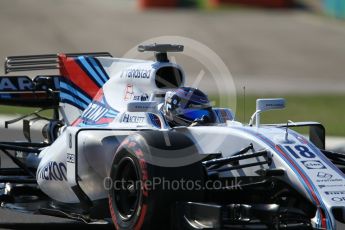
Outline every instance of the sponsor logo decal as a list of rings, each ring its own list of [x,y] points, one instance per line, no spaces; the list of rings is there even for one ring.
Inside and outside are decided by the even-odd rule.
[[[68,136],[69,142],[69,147],[71,150],[72,146],[72,134],[69,134],[69,138]]]
[[[154,110],[156,108],[156,104],[152,104],[154,103],[150,104],[138,104],[132,105],[132,108],[138,110],[142,110],[140,111],[144,110],[148,111],[149,110]]]
[[[69,163],[73,163],[71,164],[75,163],[75,156],[73,154],[67,153],[67,160],[65,160]]]
[[[345,191],[325,191],[325,194],[328,195],[345,195]]]
[[[122,122],[131,123],[143,123],[145,119],[145,117],[143,116],[139,116],[127,114],[126,113],[123,117]]]
[[[126,70],[125,75],[127,78],[146,79],[150,78],[151,70],[152,69],[137,69],[133,68],[135,69],[130,69]]]
[[[301,161],[306,168],[309,169],[323,169],[327,168],[322,164],[323,163],[317,160],[309,160],[307,161]]]
[[[333,176],[333,175],[328,173],[322,172],[318,172],[317,176],[318,178],[322,178],[326,180],[330,180]]]
[[[330,199],[333,201],[336,202],[344,202],[345,201],[345,197],[334,197]]]
[[[133,85],[131,84],[127,84],[125,91],[124,99],[125,101],[133,99],[132,98],[134,93],[133,90]]]
[[[323,183],[330,182],[342,182],[342,180],[340,179],[328,179],[330,180],[324,179],[317,179],[316,182],[322,183],[325,182]]]
[[[339,184],[334,184],[330,185],[318,185],[320,189],[321,188],[322,190],[322,188],[331,187],[342,187],[345,185]],[[341,181],[340,178],[339,181]]]
[[[41,179],[49,181],[65,181],[67,180],[66,176],[67,172],[67,169],[65,164],[61,162],[59,163],[54,161],[50,161],[47,165],[43,167],[39,170],[38,177]]]
[[[320,183],[335,182],[342,182],[342,179],[337,178],[333,178],[333,175],[329,173],[323,172],[318,172],[316,182]],[[328,185],[324,185],[324,187],[326,186]],[[334,186],[336,185],[331,185]]]
[[[96,122],[106,114],[109,110],[102,105],[94,102],[90,104],[83,113],[82,116],[81,116],[83,120],[87,120],[91,121]]]
[[[148,94],[145,93],[139,96],[135,96],[134,95],[133,100],[138,101],[148,101],[149,97]]]
[[[132,84],[127,84],[124,95],[124,100],[126,101],[130,100],[139,101],[148,101],[149,97],[150,96],[146,93],[144,93],[140,95],[135,95],[134,92],[134,88]]]
[[[11,77],[9,78],[5,77],[1,77],[0,80],[0,91],[25,91],[25,90],[29,91],[33,90],[33,84],[31,80],[27,77]]]

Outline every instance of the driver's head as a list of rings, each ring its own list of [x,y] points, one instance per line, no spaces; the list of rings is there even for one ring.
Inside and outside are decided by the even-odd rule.
[[[213,123],[215,119],[210,103],[207,96],[201,91],[195,88],[187,87],[182,87],[174,91],[170,91],[166,93],[165,100],[163,108],[163,112],[167,120],[171,126],[188,126],[194,122],[194,121],[198,121],[202,123]]]

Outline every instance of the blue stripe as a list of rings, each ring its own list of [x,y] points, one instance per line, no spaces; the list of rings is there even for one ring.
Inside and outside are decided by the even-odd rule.
[[[316,202],[315,202],[313,197],[309,188],[305,183],[302,177],[299,173],[289,161],[282,156],[281,157],[290,167],[290,169],[292,169],[299,179],[303,186],[306,190],[313,201],[316,207]],[[312,187],[314,191],[316,196],[317,196],[321,206],[325,212],[326,216],[327,224],[327,226],[332,226],[330,222],[329,222],[330,220],[327,208],[326,207],[322,201],[322,199],[319,194],[314,185],[314,184],[309,181],[309,182]],[[316,218],[317,222],[316,223],[317,227],[321,227],[321,214],[318,210]],[[304,172],[300,167],[296,161],[295,163],[296,167],[297,167],[303,172]],[[279,145],[279,146],[282,150],[284,149],[283,147]],[[311,179],[309,178],[305,175],[309,180]],[[284,152],[287,154],[285,151]]]
[[[91,99],[81,92],[76,89],[72,86],[64,82],[60,82],[60,87],[67,90],[67,91],[72,92],[77,96],[81,98],[81,99],[85,101],[84,102],[88,104],[91,103]]]
[[[89,126],[96,127],[104,127],[110,125],[108,123],[102,124],[89,124],[81,122],[78,126],[79,127],[91,127]]]
[[[224,123],[223,119],[220,115],[219,110],[218,111],[217,109],[213,111],[215,112],[218,119],[220,123]]]
[[[118,111],[112,110],[111,109],[108,113],[108,114],[113,115],[117,115],[118,113]]]
[[[284,155],[283,157],[282,155],[281,158],[288,164],[289,164],[290,167],[298,177],[302,183],[304,187],[308,193],[309,197],[310,195],[311,200],[313,200],[315,205],[316,205],[316,200],[315,202],[312,194],[309,188],[305,183],[303,178],[297,170],[297,169],[294,168],[295,166],[291,164],[289,160],[285,159]],[[288,154],[286,152],[284,147],[280,145],[278,145],[284,152],[287,156]],[[298,166],[298,164],[296,161],[295,163],[296,167],[298,167],[303,173],[303,169],[302,171]],[[277,152],[279,155],[281,154]],[[312,183],[310,184],[314,187],[312,184]]]
[[[321,197],[318,191],[314,185],[310,180],[310,179],[304,171],[299,165],[297,162],[296,162],[291,158],[290,158],[295,164],[298,169],[302,172],[303,172],[305,177],[307,178],[315,193],[319,201],[321,206],[326,214],[327,226],[332,226],[330,222],[329,214],[327,209],[323,202]],[[291,168],[300,179],[303,185],[306,189],[311,197],[312,197],[311,192],[307,185],[305,183],[299,172],[295,170],[293,165],[290,165],[289,161],[282,156],[281,157],[282,159],[291,166]],[[264,142],[270,145],[271,147],[274,146],[274,143],[267,139],[266,137],[262,136],[262,137],[267,140],[264,140],[261,138]],[[261,135],[259,134],[256,135],[260,138]],[[283,146],[278,145],[282,148],[280,149],[285,149],[281,147]],[[278,153],[277,150],[276,152]],[[286,152],[285,153],[288,155]],[[320,224],[321,226],[321,221]]]
[[[109,78],[110,77],[106,76],[105,75],[101,69],[100,68],[98,64],[94,59],[95,58],[88,58],[88,59],[91,63],[98,73],[102,78],[104,82],[105,83]]]
[[[226,110],[226,112],[228,116],[228,118],[231,118],[229,119],[234,120],[233,116],[229,110]]]
[[[118,115],[119,111],[116,111],[118,110],[112,108],[107,101],[104,95],[103,95],[101,99],[101,100],[105,106],[109,109],[108,114],[116,116]]]
[[[253,131],[246,129],[238,127],[233,127],[235,128],[246,132],[257,137],[262,141],[267,144],[283,159],[285,163],[287,163],[294,172],[298,177],[302,183],[302,184],[308,193],[308,194],[313,201],[313,197],[311,192],[307,185],[305,184],[303,179],[296,169],[294,167],[290,162],[291,161],[287,160],[283,155],[282,157],[280,152],[276,150],[274,143],[262,135]],[[279,145],[279,146],[283,151],[283,147]],[[296,166],[298,166],[297,162],[295,162],[296,164]],[[301,170],[302,172],[304,171],[302,170]]]
[[[85,109],[88,105],[83,102],[82,101],[77,99],[76,97],[72,97],[72,96],[66,93],[62,92],[60,92],[60,96],[63,103],[64,101],[68,103],[71,102],[75,104],[71,104],[79,108],[81,108]],[[76,106],[77,105],[79,106]]]
[[[345,176],[344,173],[329,160],[315,145],[308,141],[308,146],[315,152],[317,152],[319,157],[330,167],[334,170],[339,173],[339,175],[343,177],[345,180]],[[289,134],[290,133],[297,138],[299,136],[295,131],[291,130],[290,130]],[[304,137],[303,138],[304,140]]]
[[[86,68],[89,73],[90,73],[92,78],[100,85],[98,86],[102,86],[104,83],[101,79],[89,64],[86,60],[84,56],[80,56],[79,58],[78,56],[78,59],[83,66],[84,67]]]
[[[308,194],[315,205],[316,207],[316,202],[315,202],[313,197],[309,188],[305,183],[302,177],[299,173],[294,167],[287,159],[285,160],[283,156],[281,158],[286,162],[298,177],[303,186],[306,190],[308,193]],[[321,206],[325,211],[327,221],[331,220],[330,219],[328,214],[327,209],[324,204],[323,205],[322,199],[319,194],[314,185],[314,184],[309,181],[314,191],[316,196],[317,196]],[[317,221],[316,223],[317,227],[321,227],[321,214],[318,210],[317,215]],[[299,166],[297,162],[295,162],[296,167],[300,169],[303,173],[304,172]],[[279,145],[279,146],[282,150],[284,149],[283,147]],[[305,175],[309,180],[311,179],[309,178]],[[329,226],[329,223],[326,225]],[[287,154],[285,151],[284,152]]]
[[[285,159],[285,157],[280,155],[280,154],[275,148],[274,143],[261,134],[255,132],[244,128],[238,127],[234,127],[232,128],[238,129],[253,135],[257,137],[261,140],[267,144],[284,160],[290,167],[300,179],[300,181],[306,189],[307,192],[308,190],[308,194],[311,195],[311,191],[305,183],[303,179],[296,169],[290,164],[289,160]],[[313,188],[316,196],[318,197],[320,204],[324,211],[326,216],[327,225],[327,229],[328,227],[332,228],[331,218],[329,216],[328,210],[324,204],[317,189],[316,188],[313,183],[310,182],[310,178],[306,174],[302,168],[300,168],[299,164],[292,159],[291,160],[295,162],[296,167],[302,171],[300,172],[304,172],[306,178],[308,178],[310,184]]]
[[[74,101],[79,101],[84,104],[90,104],[86,102],[81,98],[74,94],[71,94],[71,92],[63,88],[61,88],[60,91],[60,97],[62,101],[65,97],[66,99],[66,96],[61,96],[62,92],[64,95],[68,95],[74,98]]]
[[[113,115],[107,114],[103,116],[105,117],[103,118],[113,118],[117,116],[115,115]]]
[[[321,211],[319,208],[318,212],[317,223],[317,227],[321,227],[321,221],[322,223],[321,216]]]
[[[314,152],[318,153],[318,155],[323,161],[325,163],[335,171],[339,173],[338,174],[342,177],[345,178],[345,176],[343,172],[337,167],[325,156],[324,155],[315,145],[308,141],[307,140],[307,144]],[[289,130],[289,134],[290,133],[297,138],[300,135],[293,130]],[[327,218],[327,223],[331,226],[332,226],[331,219],[329,218]],[[328,217],[329,215],[329,214],[326,209],[325,213]],[[303,139],[305,138],[303,137],[302,137]]]

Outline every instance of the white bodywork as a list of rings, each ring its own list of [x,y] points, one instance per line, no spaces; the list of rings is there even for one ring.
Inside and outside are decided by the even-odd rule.
[[[157,87],[155,80],[155,74],[158,69],[169,65],[181,70],[183,78],[180,87],[184,82],[184,74],[179,66],[171,63],[163,63],[147,61],[113,59],[109,58],[98,58],[111,79],[103,85],[103,90],[106,103],[104,112],[92,104],[81,114],[77,112],[67,117],[71,121],[80,117],[93,117],[96,121],[110,110],[118,111],[110,122],[102,125],[92,125],[82,122],[77,125],[67,127],[61,135],[53,144],[42,151],[40,155],[41,161],[37,173],[37,180],[40,187],[47,195],[58,201],[66,203],[79,203],[80,201],[72,188],[78,185],[91,200],[99,200],[107,197],[107,192],[104,187],[104,178],[108,176],[114,154],[118,146],[124,138],[132,133],[147,129],[164,130],[170,130],[159,110],[159,103],[162,103],[164,93],[170,89]],[[285,169],[286,173],[284,179],[314,204],[324,210],[327,218],[327,225],[329,229],[343,229],[341,223],[337,223],[332,214],[332,207],[345,206],[345,183],[344,174],[333,165],[316,147],[302,136],[291,130],[287,130],[271,126],[246,126],[234,121],[230,110],[223,110],[229,114],[227,121],[222,121],[218,116],[218,123],[213,126],[202,126],[179,128],[173,130],[185,133],[195,141],[200,154],[215,153],[221,153],[223,157],[228,157],[252,143],[256,151],[266,149],[270,151],[273,163],[269,167]],[[149,112],[127,112],[128,102],[142,102],[142,97],[149,101],[156,101],[157,105]],[[258,169],[269,166],[265,165],[231,171],[233,176],[255,176]],[[314,228],[320,226],[321,222],[319,212],[313,220]],[[245,162],[256,161],[261,159],[250,159]],[[155,123],[158,117],[160,124]]]

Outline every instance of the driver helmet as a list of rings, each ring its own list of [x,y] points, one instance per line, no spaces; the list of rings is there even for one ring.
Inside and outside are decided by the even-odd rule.
[[[165,96],[165,101],[163,107],[163,113],[168,122],[170,126],[188,126],[195,122],[201,124],[214,123],[215,117],[209,100],[206,94],[205,94],[200,90],[195,88],[189,87],[182,87],[174,91],[168,91]]]

